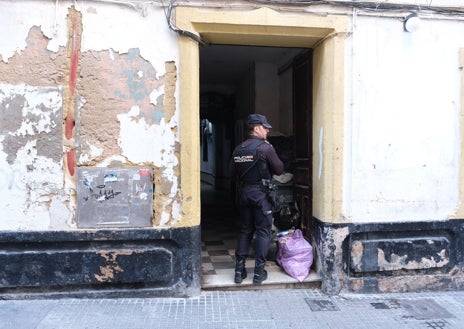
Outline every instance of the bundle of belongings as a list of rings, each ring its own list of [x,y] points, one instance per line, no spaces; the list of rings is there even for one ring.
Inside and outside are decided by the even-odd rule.
[[[308,275],[313,262],[313,256],[312,247],[308,241],[304,237],[300,228],[279,237],[278,240],[278,249],[276,258],[276,262],[280,265],[285,272],[300,282],[302,282]]]
[[[294,200],[293,192],[294,186],[292,180],[294,175],[290,173],[283,173],[281,176],[274,175],[272,178],[272,188],[270,191],[269,196],[273,205],[274,225],[280,230],[286,230],[297,227],[299,223],[299,213],[298,208]]]

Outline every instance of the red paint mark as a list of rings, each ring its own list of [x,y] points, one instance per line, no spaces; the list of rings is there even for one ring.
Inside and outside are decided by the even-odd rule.
[[[79,37],[77,33],[77,15],[73,10],[71,30],[72,28],[71,45],[71,54],[70,77],[69,86],[72,96],[75,90],[77,77],[78,58],[78,54],[79,46],[78,48]]]
[[[71,151],[68,151],[66,155],[67,155],[67,163],[69,174],[72,176],[74,176],[75,170],[75,155],[74,150],[69,150]]]
[[[66,116],[64,126],[66,140],[71,140],[74,134],[75,122],[75,113],[74,109],[75,103],[75,94],[78,71],[78,66],[80,45],[79,17],[74,8],[70,11],[71,19],[69,47],[69,69],[68,96],[66,102]],[[76,164],[75,155],[75,150],[66,151],[66,163],[68,172],[70,176],[74,176]]]
[[[72,117],[68,115],[66,118],[65,123],[65,135],[68,140],[72,138],[74,126],[75,126],[75,121]]]
[[[74,98],[76,86],[77,78],[79,55],[79,43],[80,41],[78,31],[78,18],[75,12],[73,10],[72,14],[71,35],[70,45],[71,44],[70,72],[69,81],[69,85],[68,109],[67,114],[65,122],[65,135],[68,140],[72,138],[73,134],[73,130],[75,126],[74,114],[74,110],[71,110],[74,105]]]
[[[140,171],[139,169],[139,174],[142,176],[146,176],[150,175],[150,170],[148,169],[141,169]]]

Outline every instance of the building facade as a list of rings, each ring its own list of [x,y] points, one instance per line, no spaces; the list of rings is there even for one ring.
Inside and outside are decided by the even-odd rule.
[[[250,85],[262,80],[276,82],[253,87],[234,100],[239,109],[232,107],[232,129],[247,113],[260,112],[267,115],[278,132],[295,137],[297,166],[295,170],[295,192],[304,232],[315,248],[315,268],[327,293],[463,289],[464,182],[463,126],[464,64],[464,11],[459,1],[382,1],[315,1],[149,1],[4,1],[0,2],[1,21],[0,62],[0,241],[1,247],[0,292],[4,297],[57,295],[94,296],[194,296],[201,291],[201,215],[202,143],[200,106],[202,49],[218,45],[304,49],[304,55],[296,56],[287,64],[278,66],[273,78],[269,78],[270,66],[265,63],[255,63]],[[222,165],[207,168],[216,175]]]

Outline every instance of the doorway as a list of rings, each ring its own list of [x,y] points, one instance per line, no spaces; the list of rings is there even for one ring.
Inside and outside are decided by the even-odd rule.
[[[312,171],[312,213],[309,218],[315,219],[322,225],[339,222],[343,204],[343,195],[348,192],[343,190],[344,154],[344,111],[346,103],[345,94],[347,75],[345,64],[347,57],[346,47],[349,42],[350,30],[349,17],[341,15],[321,15],[304,12],[297,13],[293,12],[277,11],[264,7],[253,10],[243,10],[187,7],[179,6],[176,10],[176,24],[178,28],[199,35],[207,44],[313,48],[313,53],[312,148],[314,169]],[[199,130],[200,124],[200,46],[198,42],[186,36],[179,36],[179,103],[181,128],[180,137],[182,144],[180,155],[181,162],[180,173],[182,178],[183,210],[184,217],[189,220],[189,225],[201,225],[201,199],[200,188],[201,178],[200,161],[201,147]],[[326,238],[323,230],[317,230],[312,233],[313,247],[317,256],[313,265],[322,278],[334,276],[329,272],[332,267],[333,256],[326,257]],[[273,122],[275,118],[268,118]]]
[[[293,175],[298,170],[299,198],[305,202],[306,207],[310,201],[310,189],[302,189],[307,193],[302,199],[301,188],[304,179],[306,186],[310,186],[310,171],[302,172],[301,168],[304,164],[307,170],[310,161],[311,111],[311,70],[306,69],[312,65],[311,58],[307,56],[309,49],[292,47],[269,47],[234,45],[211,45],[200,48],[200,119],[201,199],[202,266],[203,288],[224,288],[237,286],[233,282],[235,244],[238,232],[239,220],[234,183],[229,175],[229,161],[233,148],[244,139],[244,120],[249,113],[264,113],[273,126],[269,139],[284,163],[287,174]],[[299,215],[294,204],[294,187],[293,180],[279,186],[286,200],[288,213],[285,218],[275,213],[274,240],[269,250],[266,268],[270,276],[262,285],[289,285],[299,283],[286,274],[276,263],[277,241],[278,233],[300,227]],[[246,263],[248,273],[253,273],[253,250],[250,250],[250,256]],[[301,158],[305,149],[306,163],[296,162],[295,149]],[[314,282],[317,277],[313,272],[303,284]],[[251,284],[251,274],[241,286]],[[295,131],[299,137],[304,143],[295,140]],[[307,145],[304,149],[294,146],[297,144]],[[296,116],[294,121],[294,109],[298,109]],[[302,173],[308,175],[303,178]]]

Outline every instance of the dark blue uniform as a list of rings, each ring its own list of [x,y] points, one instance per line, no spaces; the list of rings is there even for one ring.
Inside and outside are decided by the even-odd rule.
[[[271,179],[273,174],[281,175],[284,170],[284,165],[277,155],[273,146],[266,141],[253,136],[251,136],[235,148],[231,165],[231,177],[238,177],[238,183],[240,188],[239,205],[240,209],[241,227],[239,235],[235,254],[237,261],[245,261],[248,255],[251,242],[253,237],[253,233],[256,232],[255,261],[255,267],[263,267],[266,261],[266,257],[271,240],[272,218],[272,207],[261,181],[263,179]]]

